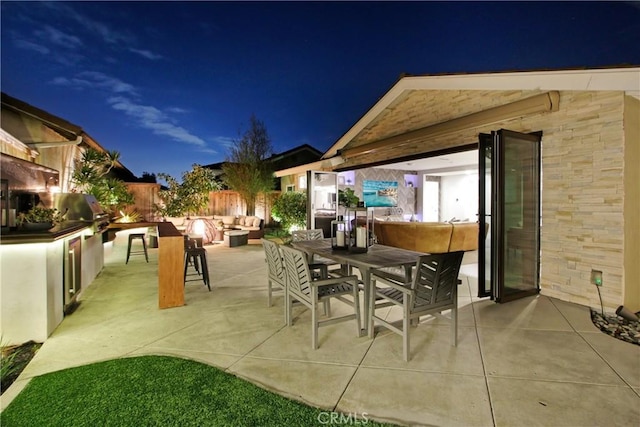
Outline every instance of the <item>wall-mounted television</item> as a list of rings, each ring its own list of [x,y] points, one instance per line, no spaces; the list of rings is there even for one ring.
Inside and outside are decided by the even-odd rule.
[[[363,196],[365,207],[396,207],[398,204],[398,183],[395,181],[387,181],[365,180],[363,182]]]

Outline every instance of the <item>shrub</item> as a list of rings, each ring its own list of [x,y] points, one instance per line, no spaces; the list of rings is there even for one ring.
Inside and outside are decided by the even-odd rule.
[[[194,163],[191,171],[184,172],[182,176],[182,183],[180,183],[174,178],[167,174],[159,173],[158,177],[166,181],[168,189],[159,191],[158,196],[162,200],[162,204],[158,205],[154,205],[156,211],[160,216],[167,217],[177,217],[191,214],[196,215],[207,208],[209,200],[209,192],[220,190],[220,184],[215,181],[215,174],[211,169],[205,168]]]
[[[306,220],[307,216],[306,209],[306,194],[298,192],[285,192],[275,199],[274,202],[271,215],[274,220],[280,223],[282,228],[289,233],[292,228],[306,228]]]

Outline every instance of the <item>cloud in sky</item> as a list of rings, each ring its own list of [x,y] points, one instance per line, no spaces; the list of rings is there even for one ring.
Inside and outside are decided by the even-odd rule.
[[[129,48],[129,52],[130,51],[139,55],[147,59],[154,60],[159,60],[163,58],[163,56],[152,52],[148,50],[143,49]]]
[[[19,48],[36,52],[41,54],[46,55],[50,53],[50,49],[45,46],[33,42],[18,38],[14,39],[14,45]]]
[[[203,148],[199,150],[198,151],[205,154],[214,155],[218,155],[219,153],[218,151],[212,148]]]
[[[58,77],[53,79],[51,83],[64,86],[74,86],[84,88],[103,89],[110,93],[137,95],[137,92],[134,86],[118,79],[107,75],[103,73],[94,71],[84,71],[79,73],[74,78]]]
[[[145,129],[151,130],[154,134],[168,137],[176,141],[193,145],[206,149],[206,142],[186,129],[172,122],[171,114],[187,112],[185,110],[173,106],[165,112],[158,108],[140,103],[131,98],[138,98],[138,91],[134,86],[119,79],[96,71],[85,71],[78,73],[74,78],[60,77],[53,79],[52,83],[58,85],[86,89],[99,89],[104,90],[108,93],[107,102],[114,110],[119,111],[132,118],[137,125]]]
[[[157,54],[145,49],[135,48],[136,38],[129,30],[120,30],[102,21],[94,19],[78,11],[73,5],[60,2],[43,2],[38,5],[45,7],[52,14],[64,17],[64,21],[72,21],[76,26],[76,32],[82,32],[82,29],[88,35],[96,36],[105,43],[119,49],[124,48],[148,59],[155,60],[161,59],[162,55]],[[40,32],[41,35],[48,35],[51,42],[61,45],[65,42],[74,44],[78,47],[85,45],[80,38],[74,35],[66,34],[61,31],[50,26],[46,26]],[[66,47],[73,47],[71,44]]]
[[[81,27],[93,34],[97,34],[103,40],[107,43],[112,45],[121,44],[129,44],[134,41],[134,37],[129,34],[115,30],[102,22],[89,18],[88,16],[80,13],[73,7],[71,5],[59,2],[44,2],[42,5],[49,8],[56,13],[63,15],[66,19],[70,19],[76,22]]]
[[[227,148],[234,146],[236,144],[236,140],[234,138],[222,136],[217,136],[213,138],[213,139],[215,143],[224,147]]]
[[[124,112],[125,114],[134,119],[139,126],[150,130],[157,135],[167,136],[177,141],[186,143],[202,147],[206,147],[206,142],[198,136],[194,135],[184,128],[170,122],[170,118],[162,111],[155,107],[140,104],[122,96],[110,97],[107,101],[113,109]]]
[[[37,37],[41,39],[50,41],[50,42],[62,47],[73,49],[79,48],[83,46],[81,39],[73,35],[70,35],[64,32],[47,25],[39,29],[34,32]]]
[[[180,107],[170,107],[165,110],[171,113],[180,114],[185,114],[189,111],[188,110]]]
[[[166,137],[178,142],[191,145],[203,152],[216,154],[216,150],[209,148],[206,141],[178,124],[175,115],[189,113],[184,109],[179,107],[159,108],[144,102],[137,87],[107,72],[77,68],[82,57],[76,57],[74,52],[80,53],[95,43],[104,44],[117,49],[114,53],[129,52],[151,61],[164,60],[164,55],[139,46],[135,36],[126,29],[122,30],[101,20],[92,18],[77,10],[72,4],[55,2],[38,4],[47,8],[49,14],[64,16],[65,20],[71,22],[74,26],[63,30],[51,25],[42,25],[27,36],[13,35],[15,46],[45,55],[50,55],[55,61],[75,68],[75,72],[60,75],[49,81],[53,84],[81,90],[94,91],[104,97],[111,108],[131,118],[136,125],[151,132],[156,135]],[[110,60],[104,60],[104,64],[118,64],[122,58],[107,56]],[[92,67],[101,67],[101,63],[92,63]],[[78,61],[72,62],[74,58]]]

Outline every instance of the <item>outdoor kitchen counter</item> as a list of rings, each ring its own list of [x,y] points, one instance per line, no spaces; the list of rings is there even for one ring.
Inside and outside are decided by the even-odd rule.
[[[0,322],[2,330],[3,340],[12,344],[18,344],[29,341],[44,342],[62,320],[65,315],[71,312],[81,292],[89,286],[104,267],[104,250],[101,234],[95,234],[93,222],[79,221],[67,221],[48,231],[36,232],[16,231],[1,235],[0,254]]]
[[[68,221],[60,224],[47,231],[26,231],[18,230],[6,232],[2,232],[0,239],[0,244],[14,244],[37,243],[48,243],[63,239],[71,235],[87,228],[91,228],[92,224],[81,221]]]

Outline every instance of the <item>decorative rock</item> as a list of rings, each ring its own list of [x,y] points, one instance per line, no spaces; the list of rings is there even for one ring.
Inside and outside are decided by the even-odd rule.
[[[591,309],[591,319],[595,326],[599,328],[602,331],[616,338],[633,344],[640,345],[640,322],[632,322],[616,315],[606,315],[603,317],[601,313]]]

